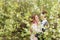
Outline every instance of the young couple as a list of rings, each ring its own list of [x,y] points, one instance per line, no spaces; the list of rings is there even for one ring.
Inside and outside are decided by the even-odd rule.
[[[40,36],[36,34],[46,31],[44,30],[46,25],[47,26],[48,26],[48,22],[46,18],[46,14],[45,16],[46,12],[42,12],[42,15],[41,13],[40,17],[42,21],[40,22],[38,15],[36,14],[32,16],[31,29],[30,28],[31,33],[30,40],[38,40],[39,39],[38,36]]]

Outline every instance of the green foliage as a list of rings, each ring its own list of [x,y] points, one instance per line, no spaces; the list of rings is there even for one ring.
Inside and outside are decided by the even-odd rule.
[[[60,12],[60,2],[56,0],[48,0],[50,1],[46,0],[0,0],[0,40],[29,40],[30,34],[30,33],[29,29],[31,25],[30,24],[30,19],[31,21],[30,16],[34,13],[35,13],[39,15],[40,15],[41,11],[43,10],[47,10],[48,15],[47,13],[47,19],[49,23],[50,28],[46,31],[46,33],[45,31],[43,36],[45,40],[59,40],[60,38],[60,14],[59,16]],[[41,35],[40,36],[41,38]]]

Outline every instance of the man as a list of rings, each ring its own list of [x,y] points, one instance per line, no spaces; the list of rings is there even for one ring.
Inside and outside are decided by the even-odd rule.
[[[47,17],[46,16],[47,12],[45,11],[44,10],[41,14],[41,17],[40,15],[42,22],[41,20],[42,31],[44,32],[46,28],[46,27],[50,27],[48,25]]]

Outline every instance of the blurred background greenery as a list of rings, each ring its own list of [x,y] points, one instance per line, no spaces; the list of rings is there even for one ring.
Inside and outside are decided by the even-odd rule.
[[[43,36],[44,38],[44,40],[60,40],[60,0],[0,0],[0,40],[30,40],[29,37],[30,37],[30,33],[29,29],[31,25],[30,26],[30,22],[31,18],[30,18],[33,13],[37,13],[35,14],[40,15],[42,11],[42,10],[46,10],[47,12],[47,19],[49,23],[50,28],[46,31],[45,31]],[[40,37],[41,38],[41,34]],[[43,39],[41,39],[41,40],[42,40]]]

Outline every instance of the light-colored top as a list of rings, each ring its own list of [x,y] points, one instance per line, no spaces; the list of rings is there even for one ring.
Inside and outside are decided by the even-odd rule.
[[[42,28],[39,23],[38,25],[36,24],[32,24],[31,28],[33,32],[33,33],[37,33],[42,32]]]
[[[46,19],[42,21],[41,24],[42,28],[45,28],[46,25],[48,25],[48,21]]]

